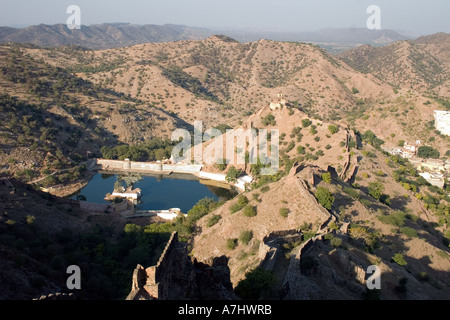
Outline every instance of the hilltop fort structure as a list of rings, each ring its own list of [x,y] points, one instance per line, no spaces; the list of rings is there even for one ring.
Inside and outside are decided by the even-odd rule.
[[[288,102],[284,99],[283,94],[279,93],[278,96],[278,100],[275,102],[271,102],[270,105],[270,109],[273,110],[279,110],[285,107],[286,107],[287,103]]]

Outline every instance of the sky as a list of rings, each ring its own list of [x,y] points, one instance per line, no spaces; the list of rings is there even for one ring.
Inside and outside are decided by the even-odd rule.
[[[174,24],[219,29],[235,29],[251,31],[284,31],[295,32],[314,31],[326,28],[366,27],[366,22],[370,15],[366,11],[370,5],[378,5],[381,10],[381,29],[403,30],[422,35],[443,32],[450,33],[450,1],[446,0],[125,0],[0,0],[0,26],[10,26],[21,27],[30,25],[66,23],[69,16],[66,12],[69,5],[78,5],[81,10],[81,25],[87,25],[117,22],[126,22],[136,24]]]

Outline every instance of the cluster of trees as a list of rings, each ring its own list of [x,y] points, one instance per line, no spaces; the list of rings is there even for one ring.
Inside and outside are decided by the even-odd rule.
[[[61,278],[69,265],[78,265],[82,271],[80,298],[85,299],[103,300],[124,299],[131,289],[131,279],[133,270],[138,263],[145,265],[152,265],[156,263],[165,246],[170,234],[165,230],[165,226],[153,226],[141,227],[134,225],[127,225],[122,232],[118,232],[109,227],[96,226],[87,230],[81,231],[65,228],[53,233],[39,224],[39,216],[29,216],[25,222],[18,221],[14,223],[0,223],[0,242],[6,243],[14,249],[15,253],[16,267],[20,267],[28,261],[39,261],[39,265],[30,277],[31,288],[22,288],[32,297],[39,297],[47,285],[58,283],[61,288],[65,288],[65,278]],[[4,285],[16,285],[12,279],[13,283]]]
[[[42,293],[41,289],[51,281],[61,281],[60,277],[69,265],[79,265],[82,271],[81,285],[83,298],[107,300],[116,299],[124,299],[130,291],[132,273],[137,264],[148,266],[156,264],[172,232],[178,231],[180,241],[188,241],[194,231],[194,225],[199,220],[222,204],[210,198],[200,199],[192,209],[188,211],[187,217],[182,216],[171,222],[142,226],[130,223],[125,225],[123,231],[118,231],[112,228],[99,225],[81,231],[77,229],[65,228],[56,232],[50,231],[39,223],[39,216],[28,216],[25,222],[12,220],[0,221],[0,242],[9,244],[16,252],[18,266],[25,262],[22,253],[31,259],[39,262],[39,268],[31,281],[35,291],[33,295],[38,296]]]
[[[262,124],[265,126],[274,126],[276,125],[276,121],[274,116],[271,114],[269,114],[262,119]]]
[[[427,158],[438,159],[440,158],[440,154],[438,150],[434,149],[433,147],[427,146],[420,146],[418,149],[418,157],[423,158]]]
[[[368,191],[369,195],[373,197],[375,199],[389,206],[391,205],[390,196],[386,194],[383,193],[384,189],[384,185],[380,182],[378,181],[374,181],[376,182],[370,182],[368,186]]]
[[[103,146],[100,151],[104,159],[117,160],[123,160],[128,158],[132,161],[151,161],[169,159],[171,156],[172,150],[176,143],[169,140],[164,140],[158,138],[136,145],[119,145],[115,147],[111,147]]]
[[[376,148],[380,148],[381,145],[384,144],[384,141],[378,138],[371,130],[367,130],[361,137],[363,141],[364,141]]]

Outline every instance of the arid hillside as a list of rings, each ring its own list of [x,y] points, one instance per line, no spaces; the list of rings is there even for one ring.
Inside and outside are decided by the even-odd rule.
[[[238,196],[224,203],[204,198],[187,216],[160,225],[128,226],[114,244],[100,242],[95,231],[89,239],[77,238],[76,246],[86,244],[89,256],[106,255],[109,259],[102,260],[100,269],[134,268],[138,263],[148,268],[157,256],[145,257],[149,244],[140,240],[154,241],[160,249],[168,232],[178,231],[191,256],[204,263],[225,255],[236,294],[241,298],[300,299],[356,299],[371,298],[394,299],[447,299],[450,285],[450,199],[447,190],[429,184],[408,160],[384,152],[381,147],[399,146],[400,142],[421,141],[421,145],[434,147],[443,159],[449,155],[450,140],[435,129],[433,110],[449,110],[448,75],[450,71],[449,38],[447,34],[437,34],[412,41],[400,41],[385,47],[362,46],[336,57],[311,44],[262,40],[243,44],[221,34],[202,40],[150,43],[105,50],[89,50],[73,46],[48,49],[16,45],[0,46],[0,114],[4,120],[0,126],[0,159],[2,172],[25,182],[42,179],[47,185],[64,184],[89,174],[89,159],[98,156],[140,159],[150,154],[162,160],[166,158],[171,143],[151,140],[169,138],[176,128],[193,129],[194,121],[203,121],[203,131],[214,127],[224,132],[228,129],[277,129],[279,134],[279,169],[272,175],[261,175],[262,163],[236,165],[224,154],[215,156],[232,162],[221,165],[205,164],[204,171],[224,174],[230,183],[245,173],[254,178]],[[7,217],[21,196],[15,193],[3,208],[6,212],[0,226],[16,237],[17,224],[27,230],[31,228],[24,207],[18,207],[16,219]],[[366,292],[364,282],[365,270],[370,265],[378,265],[385,275],[382,292]],[[256,297],[247,292],[253,277],[267,281]],[[123,263],[117,261],[125,247],[137,246]],[[92,280],[92,287],[105,285],[108,279]],[[232,150],[248,157],[245,145]],[[51,262],[51,254],[46,252],[45,261],[58,265],[61,261]],[[49,246],[39,242],[36,255]],[[51,204],[42,201],[38,209],[42,211]],[[208,148],[214,140],[204,139],[203,146]],[[60,258],[70,261],[76,257],[68,255]],[[22,246],[20,240],[12,239],[17,247]],[[71,212],[61,204],[59,211]],[[67,243],[61,243],[59,249],[66,250]],[[99,213],[98,218],[109,218]]]
[[[309,44],[278,42],[263,40],[256,42],[243,44],[226,37],[214,36],[204,40],[138,45],[133,47],[100,51],[76,51],[30,49],[28,53],[56,65],[64,63],[70,70],[79,71],[80,76],[93,82],[143,100],[177,114],[186,121],[203,120],[209,124],[218,122],[238,123],[240,119],[269,104],[280,92],[297,107],[318,115],[322,117],[337,106],[343,110],[334,110],[338,113],[351,110],[356,106],[359,99],[367,99],[371,100],[388,97],[393,94],[391,88],[373,77],[360,74],[347,67],[318,47]],[[361,92],[358,97],[352,93],[352,87],[359,87]]]
[[[100,156],[100,149],[103,145],[114,146],[120,143],[132,143],[157,138],[168,138],[173,130],[178,127],[190,127],[181,120],[158,108],[150,108],[143,102],[94,84],[75,75],[65,69],[47,64],[44,60],[37,60],[25,54],[21,48],[4,46],[0,48],[0,113],[2,117],[0,149],[1,169],[28,181],[37,179],[63,169],[70,169],[95,156]]]
[[[340,58],[356,69],[366,73],[370,73],[399,89],[404,88],[413,89],[417,91],[444,97],[448,96],[449,84],[448,72],[450,67],[450,58],[448,53],[448,49],[450,45],[450,35],[443,33],[439,33],[429,36],[424,36],[415,40],[403,41],[399,41],[384,47],[360,46],[362,47],[347,51],[339,55]]]
[[[27,54],[37,59],[44,59],[47,63],[65,68],[103,88],[107,88],[139,100],[153,108],[158,108],[192,125],[195,120],[202,120],[205,128],[221,125],[232,127],[240,126],[251,115],[277,101],[281,93],[291,109],[299,109],[312,118],[329,122],[341,122],[361,132],[370,129],[389,144],[393,133],[397,138],[391,143],[396,145],[399,140],[411,141],[422,140],[436,148],[443,154],[448,150],[448,139],[433,131],[433,110],[444,110],[448,107],[447,72],[449,61],[445,48],[450,42],[446,34],[438,34],[413,41],[400,41],[384,47],[363,46],[334,57],[319,47],[308,44],[264,40],[248,43],[240,43],[224,36],[213,36],[204,40],[145,44],[124,48],[96,51],[83,50],[74,48],[42,49],[27,49]]]

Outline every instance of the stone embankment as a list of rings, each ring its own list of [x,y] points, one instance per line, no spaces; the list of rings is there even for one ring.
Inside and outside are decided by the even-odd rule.
[[[126,160],[122,161],[118,160],[96,159],[97,168],[98,166],[101,170],[122,171],[129,171],[147,173],[157,173],[161,174],[180,173],[198,174],[204,166],[200,165],[169,164],[161,162],[137,162]]]
[[[158,174],[168,175],[173,173],[190,174],[194,175],[200,179],[216,181],[224,184],[229,184],[226,180],[226,174],[213,173],[202,171],[204,165],[173,164],[162,162],[137,162],[126,160],[122,161],[118,160],[96,159],[96,164],[98,169],[108,171],[119,171]],[[245,190],[246,184],[251,183],[253,179],[249,176],[243,176],[234,183],[230,184],[240,190]]]

